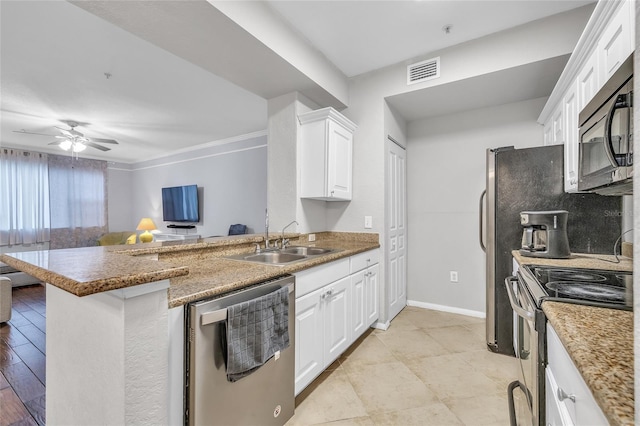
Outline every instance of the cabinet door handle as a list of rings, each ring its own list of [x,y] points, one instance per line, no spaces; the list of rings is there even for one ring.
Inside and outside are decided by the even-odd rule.
[[[574,394],[567,394],[563,389],[559,388],[557,390],[557,396],[560,401],[565,401],[563,400],[568,399],[575,403],[576,402],[576,398]]]

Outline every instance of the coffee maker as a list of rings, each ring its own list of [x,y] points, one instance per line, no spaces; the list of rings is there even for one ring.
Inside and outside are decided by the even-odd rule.
[[[520,213],[520,221],[523,228],[523,232],[521,248],[519,251],[522,256],[545,258],[570,258],[570,252],[567,231],[568,212],[564,210],[556,210],[554,211],[524,211]]]

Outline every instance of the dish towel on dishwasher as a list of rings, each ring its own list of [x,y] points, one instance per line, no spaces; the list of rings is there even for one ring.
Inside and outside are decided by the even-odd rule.
[[[226,341],[227,351],[227,364],[226,369],[228,381],[234,382],[252,373],[265,363],[277,352],[289,348],[288,318],[289,296],[289,287],[285,286],[273,292],[261,297],[227,307]]]

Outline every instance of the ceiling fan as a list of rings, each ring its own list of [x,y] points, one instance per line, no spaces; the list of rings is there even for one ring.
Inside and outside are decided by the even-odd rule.
[[[34,132],[30,132],[23,129],[15,132],[18,133],[51,136],[59,139],[48,144],[51,145],[56,145],[66,151],[71,150],[76,153],[84,150],[88,147],[96,148],[102,151],[108,151],[112,149],[99,144],[119,144],[116,140],[111,139],[95,138],[88,137],[75,129],[75,127],[88,125],[90,123],[81,123],[71,120],[61,120],[61,122],[69,126],[70,130],[55,126],[62,135],[52,135]]]

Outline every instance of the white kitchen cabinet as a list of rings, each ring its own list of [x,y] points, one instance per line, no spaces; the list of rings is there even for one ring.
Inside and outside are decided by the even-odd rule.
[[[565,144],[565,192],[577,192],[577,185],[579,177],[579,130],[578,116],[581,110],[603,86],[608,79],[634,50],[635,18],[631,0],[617,2],[600,0],[597,4],[592,15],[571,56],[562,74],[538,119],[538,123],[543,125],[543,145]]]
[[[563,144],[565,139],[564,124],[565,123],[564,116],[562,105],[558,105],[552,116],[551,126],[552,128],[552,144]]]
[[[352,307],[351,311],[352,329],[352,335],[354,340],[363,333],[367,329],[365,314],[365,271],[363,270],[351,275],[352,297]]]
[[[563,112],[564,134],[564,166],[565,192],[578,192],[578,159],[579,155],[578,114],[578,101],[577,82],[571,86],[563,98],[562,107]]]
[[[378,319],[379,251],[376,249],[296,273],[296,328],[295,393],[298,394],[335,360]]]
[[[379,314],[379,303],[378,299],[379,289],[379,264],[377,263],[367,268],[365,275],[365,303],[364,307],[365,323],[368,327],[378,320]]]
[[[543,138],[543,142],[544,146],[553,145],[553,128],[552,123],[553,122],[549,121],[545,123],[544,122]]]
[[[598,52],[594,51],[589,58],[579,73],[577,80],[578,88],[578,110],[580,111],[594,96],[601,87],[601,81],[599,69]]]
[[[573,420],[575,417],[575,405],[571,404],[569,407],[558,399],[558,387],[555,378],[551,369],[547,368],[546,370],[545,399],[545,410],[546,424],[550,426],[574,426]],[[574,411],[571,413],[568,411],[570,410]]]
[[[548,424],[557,425],[605,425],[609,424],[607,420],[577,368],[566,351],[557,334],[551,325],[547,323],[547,342],[548,364],[546,370],[546,379],[547,383],[546,394],[546,415]]]
[[[324,359],[326,368],[332,362],[350,346],[352,342],[351,317],[351,277],[346,277],[326,287],[326,291],[321,297],[324,301],[324,307],[325,312],[324,317],[325,329],[324,333],[325,347]]]
[[[632,30],[635,26],[631,8],[631,1],[624,1],[617,12],[610,21],[599,40],[597,48],[598,55],[601,66],[603,81],[607,81],[631,53],[634,49],[633,39],[635,34]]]
[[[370,326],[378,319],[379,313],[378,293],[379,289],[379,250],[372,250],[351,257],[352,288],[353,299],[352,320],[354,335],[354,341]]]
[[[321,296],[326,290],[322,288],[296,299],[295,314],[296,318],[295,325],[295,391],[296,395],[302,390],[316,377],[324,370],[325,366],[324,361],[324,343],[323,339],[324,327],[324,315],[323,311],[324,301]]]
[[[352,344],[351,319],[351,280],[348,276],[296,299],[296,338],[295,389],[296,395],[301,391],[342,353]]]
[[[329,107],[299,115],[300,126],[299,151],[300,173],[300,198],[306,198],[330,201],[337,201],[352,200],[352,168],[353,134],[357,126],[333,108]]]

